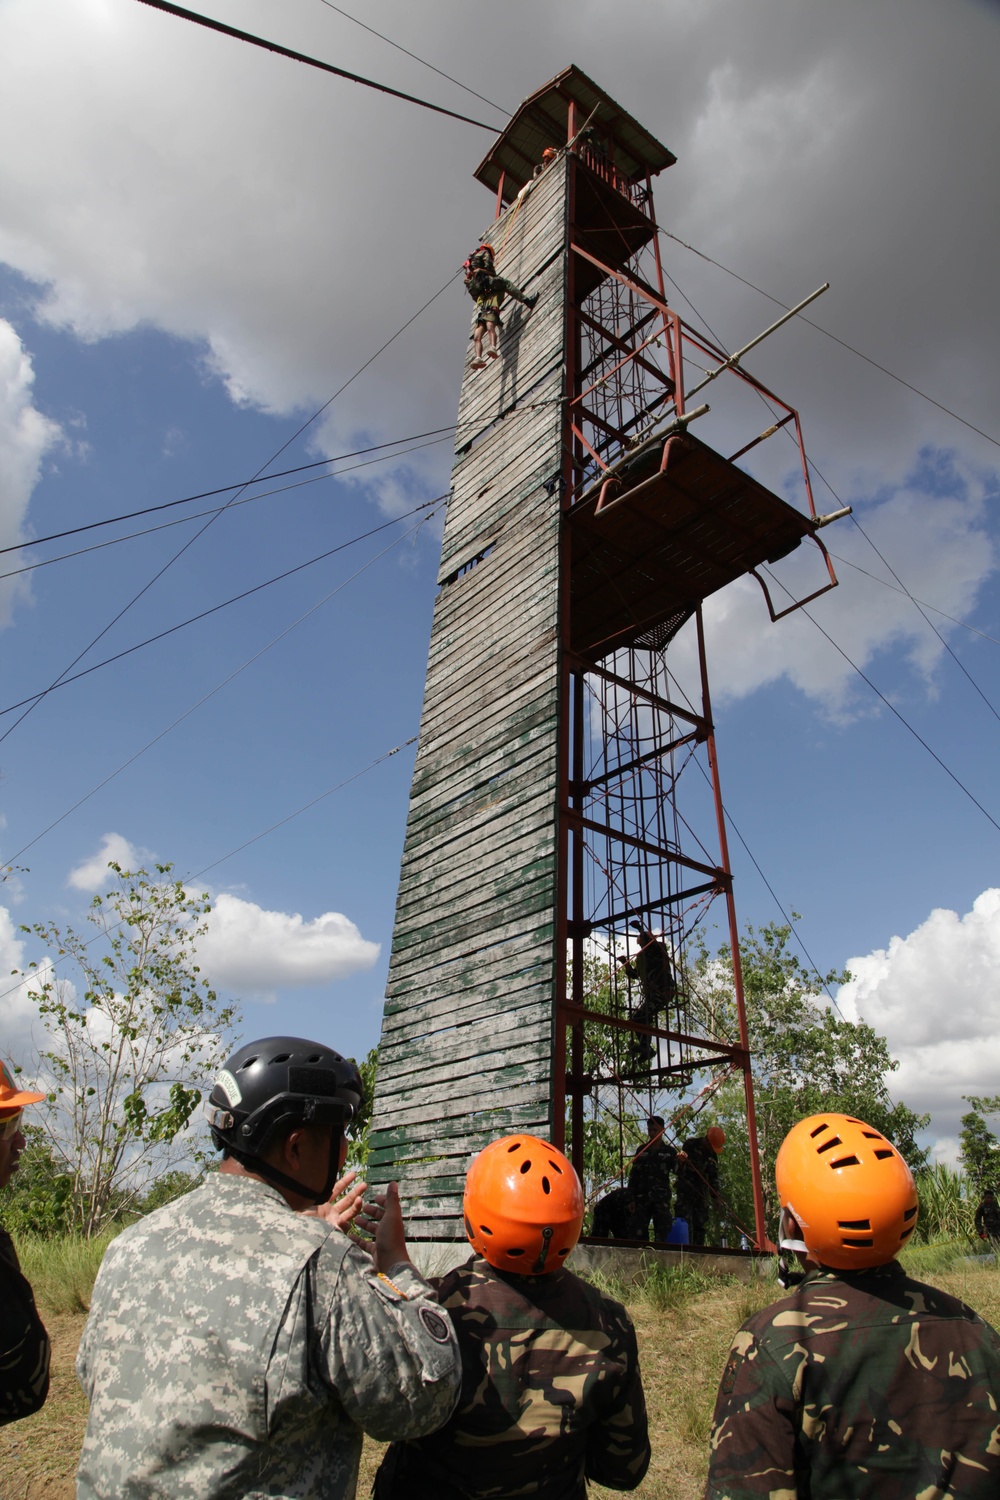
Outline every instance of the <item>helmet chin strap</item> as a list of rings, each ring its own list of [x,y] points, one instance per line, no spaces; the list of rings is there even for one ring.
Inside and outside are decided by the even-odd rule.
[[[326,1179],[322,1190],[317,1190],[282,1172],[261,1158],[239,1150],[227,1143],[228,1153],[250,1172],[263,1178],[277,1187],[290,1191],[318,1205],[328,1200],[339,1172],[340,1146],[344,1131],[335,1128],[332,1132]]]

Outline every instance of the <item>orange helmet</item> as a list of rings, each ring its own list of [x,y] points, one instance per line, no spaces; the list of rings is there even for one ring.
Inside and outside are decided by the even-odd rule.
[[[40,1102],[46,1098],[45,1093],[20,1089],[16,1083],[12,1072],[4,1062],[0,1059],[0,1115],[21,1109],[27,1105]]]
[[[817,1261],[834,1269],[863,1270],[889,1262],[909,1240],[917,1221],[918,1199],[911,1171],[895,1147],[879,1132],[854,1117],[833,1113],[813,1115],[798,1122],[784,1139],[775,1164],[778,1198],[799,1223],[804,1243]]]
[[[575,1169],[563,1153],[538,1137],[521,1133],[490,1143],[474,1160],[467,1174],[463,1204],[467,1237],[475,1250],[497,1269],[528,1275],[540,1275],[559,1269],[579,1239],[584,1215],[583,1191]]]
[[[726,1137],[724,1130],[719,1126],[715,1125],[708,1128],[706,1134],[706,1138],[716,1154],[720,1153],[725,1145]]]
[[[542,154],[542,160],[546,162],[554,159],[558,155],[556,148],[550,146],[543,149]]]

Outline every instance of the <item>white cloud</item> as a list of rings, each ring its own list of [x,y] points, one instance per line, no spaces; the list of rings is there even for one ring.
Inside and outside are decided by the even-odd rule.
[[[100,848],[90,857],[72,870],[67,878],[67,884],[72,888],[88,892],[103,891],[113,880],[113,875],[109,875],[108,864],[113,861],[127,871],[146,867],[153,857],[149,851],[133,844],[123,836],[113,831],[104,835]]]
[[[41,1036],[36,1006],[28,997],[29,988],[36,990],[51,973],[51,962],[46,957],[39,961],[39,966],[28,977],[19,980],[16,976],[25,970],[28,958],[25,939],[20,933],[18,925],[7,908],[0,906],[0,975],[4,976],[0,983],[0,1009],[3,1019],[0,1049],[4,1058],[25,1065],[30,1064],[33,1048],[33,1029]]]
[[[988,530],[992,480],[946,454],[929,455],[902,483],[885,487],[877,503],[858,505],[859,522],[913,595],[957,618],[969,617],[983,583],[997,570],[997,547]],[[772,624],[758,583],[747,576],[706,601],[706,638],[716,699],[742,698],[782,678],[838,715],[875,707],[875,699],[848,662],[802,612]],[[933,674],[946,649],[852,522],[845,519],[821,533],[828,548],[848,562],[835,561],[840,587],[807,607],[809,612],[859,668],[867,669],[880,654],[901,651],[921,691],[934,690]],[[789,593],[770,577],[766,578],[776,611],[823,583],[822,565],[816,550],[807,541],[788,559],[768,571],[783,581]],[[671,668],[685,684],[694,680],[695,640],[690,627],[673,647]],[[931,611],[930,619],[945,638],[954,638],[960,629]],[[857,569],[885,580],[888,588]]]
[[[932,1131],[944,1160],[954,1159],[949,1140],[957,1137],[961,1115],[967,1110],[962,1095],[997,1093],[1000,1070],[1000,888],[983,891],[967,914],[936,908],[921,925],[905,937],[894,936],[886,948],[846,961],[853,978],[839,990],[838,1002],[849,1019],[861,1017],[887,1037],[891,1053],[900,1060],[900,1069],[888,1079],[892,1093],[916,1110],[932,1113]]]
[[[24,521],[31,495],[38,481],[44,456],[61,437],[60,427],[33,406],[32,391],[35,376],[30,357],[10,323],[0,317],[0,547],[14,546],[26,539]],[[0,625],[8,625],[16,600],[27,598],[29,591],[26,580],[6,578],[0,585]],[[18,566],[18,554],[7,554],[2,560],[4,573]]]
[[[324,399],[454,271],[492,206],[470,174],[489,136],[137,6],[98,0],[5,0],[0,17],[0,131],[19,145],[0,162],[0,256],[43,287],[41,307],[51,321],[94,339],[149,323],[203,345],[207,365],[238,399],[279,411]],[[514,25],[491,39],[490,86],[509,109],[565,63],[566,22],[573,23],[578,62],[678,153],[679,162],[657,185],[661,222],[721,253],[738,250],[742,270],[775,290],[804,292],[828,276],[836,289],[822,320],[909,370],[984,427],[992,418],[989,316],[998,203],[981,189],[981,152],[996,133],[995,22],[972,3],[961,5],[961,24],[934,0],[882,0],[877,18],[864,8],[803,6],[796,0],[620,0],[615,26],[642,47],[605,48],[606,9],[595,0],[510,1]],[[463,294],[456,285],[337,404],[323,439],[333,449],[358,430],[419,431],[453,415],[459,355],[469,329]],[[501,117],[322,6],[276,7],[267,0],[217,0],[219,17],[492,121]],[[858,366],[853,380],[830,364],[831,347],[802,330],[778,336],[788,387],[810,404],[841,453],[848,415],[852,459],[863,445],[884,452],[887,422]],[[383,0],[379,24],[397,40],[472,83],[482,74],[482,7]],[[768,306],[705,267],[722,335],[755,332]],[[926,439],[935,413],[903,396],[906,435]],[[698,268],[685,253],[671,251],[668,268],[699,303]],[[935,182],[934,212],[928,212],[927,182]]]
[[[207,933],[198,946],[198,960],[214,986],[260,998],[270,998],[277,987],[324,985],[371,967],[379,957],[380,945],[364,939],[353,921],[338,912],[328,912],[308,922],[301,915],[263,909],[255,903],[224,893],[214,900]]]

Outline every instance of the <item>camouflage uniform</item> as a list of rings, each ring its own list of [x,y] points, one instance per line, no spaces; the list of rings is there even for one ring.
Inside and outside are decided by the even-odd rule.
[[[1000,1338],[969,1307],[944,1293],[908,1278],[898,1262],[864,1273],[813,1270],[794,1291],[748,1321],[734,1339],[716,1405],[706,1500],[793,1500],[796,1496],[822,1500],[993,1500],[1000,1494]]]
[[[678,1166],[677,1177],[675,1212],[688,1223],[690,1243],[700,1245],[705,1244],[710,1212],[716,1202],[719,1182],[717,1154],[706,1137],[695,1137],[685,1140],[682,1149],[689,1159]]]
[[[393,1445],[382,1464],[373,1494],[380,1500],[502,1500],[512,1497],[536,1497],[540,1500],[585,1500],[587,1479],[615,1489],[633,1489],[642,1481],[650,1459],[646,1414],[634,1331],[625,1309],[565,1269],[541,1277],[520,1277],[496,1270],[476,1256],[434,1284],[457,1329],[463,1364],[462,1391],[455,1414],[441,1431],[419,1441]]]
[[[975,1212],[974,1220],[976,1233],[982,1237],[987,1238],[1000,1242],[1000,1207],[994,1195],[983,1197]]]
[[[212,1174],[201,1187],[129,1228],[109,1246],[98,1276],[76,1368],[92,1404],[77,1477],[77,1500],[257,1500],[267,1497],[349,1500],[355,1493],[363,1430],[382,1440],[418,1436],[442,1425],[454,1406],[461,1375],[454,1332],[423,1280],[409,1266],[394,1267],[391,1280],[375,1273],[368,1258],[340,1232],[316,1217],[293,1213],[277,1190],[243,1175]]]
[[[0,1228],[0,1425],[6,1425],[39,1411],[48,1394],[50,1349],[48,1336],[36,1310],[31,1286],[21,1272],[16,1252],[10,1235]]]
[[[670,1173],[677,1167],[677,1151],[661,1138],[643,1146],[635,1153],[629,1175],[628,1188],[635,1202],[635,1210],[630,1220],[627,1237],[644,1240],[648,1238],[648,1225],[652,1218],[654,1241],[665,1242],[669,1237],[672,1225]]]

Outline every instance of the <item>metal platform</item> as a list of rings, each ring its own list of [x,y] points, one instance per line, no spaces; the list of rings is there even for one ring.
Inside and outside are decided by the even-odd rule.
[[[571,648],[581,659],[598,659],[621,646],[646,643],[666,626],[668,640],[702,600],[758,565],[785,556],[814,531],[811,520],[691,434],[667,437],[658,467],[659,448],[640,464],[638,472],[624,470],[594,486],[567,515],[572,539]]]

